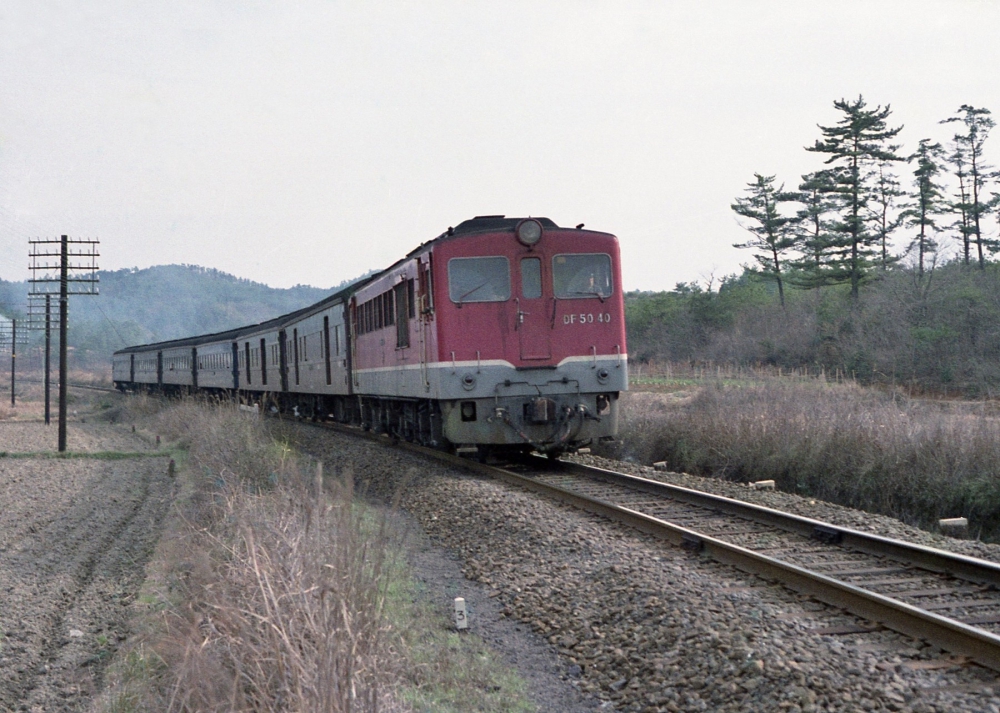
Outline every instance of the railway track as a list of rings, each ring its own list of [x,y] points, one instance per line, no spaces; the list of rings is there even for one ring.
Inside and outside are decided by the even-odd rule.
[[[67,383],[68,387],[73,388],[103,392],[116,393],[117,389],[110,387],[106,387],[84,384]],[[44,384],[43,380],[37,379],[21,378],[17,380],[25,383]],[[58,385],[57,381],[52,383],[54,393],[58,391]]]
[[[849,529],[722,497],[632,476],[573,463],[550,463],[535,457],[518,466],[495,469],[500,477],[616,520],[754,574],[770,579],[862,618],[939,647],[1000,672],[1000,565]]]
[[[501,466],[480,463],[401,442],[400,446],[568,503],[777,583],[861,618],[867,624],[817,629],[821,634],[858,633],[884,627],[928,643],[1000,672],[1000,564],[874,535],[727,498],[581,464],[532,457],[518,463]],[[384,442],[386,438],[366,433],[371,438]],[[356,434],[358,430],[336,427]]]

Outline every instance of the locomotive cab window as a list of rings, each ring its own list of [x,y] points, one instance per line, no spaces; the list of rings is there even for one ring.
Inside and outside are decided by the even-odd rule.
[[[542,297],[541,262],[540,258],[523,258],[520,263],[521,269],[522,297],[529,299]]]
[[[450,300],[458,304],[469,302],[495,302],[508,300],[511,295],[510,268],[507,257],[452,258],[448,263],[449,291]]]
[[[553,256],[553,283],[554,293],[557,298],[577,298],[598,297],[603,300],[612,294],[611,256],[605,254],[565,254]]]

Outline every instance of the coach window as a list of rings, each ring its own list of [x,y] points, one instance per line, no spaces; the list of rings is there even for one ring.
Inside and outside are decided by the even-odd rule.
[[[449,286],[449,296],[454,303],[507,301],[511,296],[509,263],[506,257],[453,258],[448,262]]]
[[[410,346],[408,312],[407,283],[401,282],[394,287],[394,297],[396,313],[395,318],[397,343],[396,348],[405,348]]]
[[[567,254],[553,256],[553,287],[556,298],[575,298],[598,297],[602,300],[612,294],[611,257],[606,254]]]
[[[520,263],[521,271],[522,297],[529,299],[539,298],[542,294],[540,258],[523,258]]]

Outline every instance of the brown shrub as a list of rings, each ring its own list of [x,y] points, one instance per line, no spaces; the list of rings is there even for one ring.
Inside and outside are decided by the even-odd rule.
[[[912,400],[897,394],[866,389],[852,383],[831,385],[820,379],[801,381],[762,379],[755,383],[703,385],[690,399],[653,398],[637,393],[622,401],[622,438],[614,454],[646,463],[665,459],[673,469],[739,481],[774,479],[781,489],[892,516],[928,528],[942,517],[965,515],[984,539],[1000,538],[1000,423],[986,404],[944,404]]]
[[[172,636],[162,655],[174,673],[168,711],[288,710],[321,712],[392,710],[389,650],[390,631],[383,617],[387,577],[385,528],[363,517],[353,506],[350,474],[327,492],[318,479],[310,488],[300,479],[263,496],[249,494],[239,483],[226,483],[215,528],[205,533],[199,548],[213,553],[209,576],[188,586],[187,609],[172,613]]]
[[[303,461],[281,440],[281,426],[226,405],[208,406],[189,400],[162,405],[138,399],[129,408],[145,413],[144,425],[187,447],[187,470],[194,476],[184,512],[188,525],[171,549],[176,561],[165,585],[171,589],[158,631],[147,637],[145,659],[157,661],[155,680],[142,694],[142,708],[182,712],[207,711],[390,711],[402,709],[392,696],[396,675],[390,655],[393,635],[383,611],[395,552],[399,551],[384,518],[356,505],[350,468],[345,466],[340,478],[322,479],[322,464]]]

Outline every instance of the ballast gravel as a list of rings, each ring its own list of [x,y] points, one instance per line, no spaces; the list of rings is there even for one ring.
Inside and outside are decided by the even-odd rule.
[[[404,508],[420,523],[430,540],[458,558],[467,581],[449,581],[442,591],[441,607],[450,607],[453,595],[486,587],[485,596],[496,603],[496,615],[534,632],[559,655],[558,677],[535,676],[538,710],[586,710],[596,704],[600,709],[649,713],[667,711],[915,711],[1000,711],[1000,684],[994,673],[975,666],[951,665],[942,653],[887,631],[841,635],[817,633],[814,628],[860,622],[779,587],[594,516],[470,473],[349,436],[304,427],[298,431],[302,448],[334,469],[350,468],[375,496],[386,498],[401,492]],[[575,703],[563,698],[546,699],[544,688],[567,682],[591,701]],[[478,611],[471,626],[486,629],[489,612]],[[493,641],[511,659],[508,641]]]

